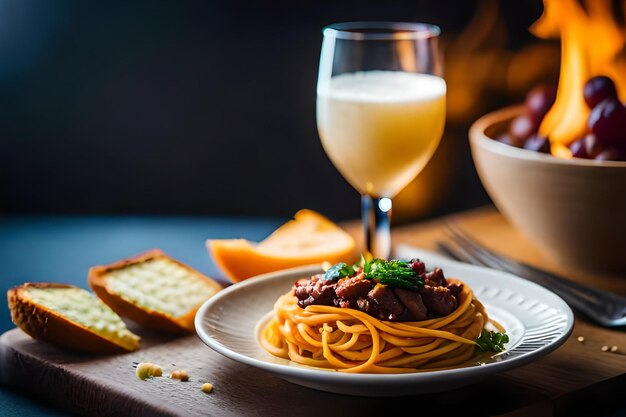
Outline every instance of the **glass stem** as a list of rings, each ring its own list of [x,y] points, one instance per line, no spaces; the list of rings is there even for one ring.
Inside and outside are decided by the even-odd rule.
[[[362,216],[365,232],[365,249],[373,258],[389,259],[391,252],[391,234],[390,227],[392,203],[390,198],[385,197],[381,198],[376,198],[366,195],[362,195]]]

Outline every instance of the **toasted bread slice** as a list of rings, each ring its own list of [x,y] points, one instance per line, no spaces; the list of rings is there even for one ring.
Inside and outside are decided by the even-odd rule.
[[[170,257],[157,248],[129,258],[106,265],[91,267],[88,274],[89,285],[103,301],[122,317],[126,317],[145,327],[170,333],[195,333],[194,321],[196,313],[201,304],[223,288],[221,284],[186,265]]]
[[[131,332],[121,318],[98,298],[84,289],[70,285],[51,283],[26,283],[8,290],[7,297],[12,319],[17,326],[34,338],[74,350],[97,353],[111,353],[133,351],[140,347],[140,337]]]

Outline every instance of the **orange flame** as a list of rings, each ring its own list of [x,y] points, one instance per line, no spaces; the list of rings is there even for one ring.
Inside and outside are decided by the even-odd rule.
[[[590,112],[583,98],[583,88],[586,81],[595,75],[605,75],[611,77],[616,84],[622,100],[626,99],[626,59],[620,55],[625,45],[626,33],[613,16],[612,9],[613,5],[611,0],[585,0],[582,4],[576,0],[544,0],[544,10],[542,15],[531,27],[531,32],[536,36],[546,39],[561,38],[561,66],[556,101],[541,123],[539,133],[548,137],[552,145],[552,155],[564,157],[572,156],[566,146],[585,135],[587,127],[587,120]]]

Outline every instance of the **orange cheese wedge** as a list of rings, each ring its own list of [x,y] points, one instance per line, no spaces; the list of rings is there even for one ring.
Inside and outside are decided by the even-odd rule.
[[[237,282],[260,274],[298,266],[327,262],[334,264],[340,262],[352,262],[356,256],[356,243],[353,237],[327,218],[312,210],[302,209],[295,214],[293,219],[287,222],[274,231],[270,236],[260,242],[255,242],[243,239],[210,239],[206,241],[207,248],[215,263],[232,282]]]

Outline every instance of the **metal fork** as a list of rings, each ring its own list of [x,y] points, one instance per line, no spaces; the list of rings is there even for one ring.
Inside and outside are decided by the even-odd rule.
[[[447,233],[455,245],[438,242],[438,250],[454,259],[465,262],[484,266],[508,272],[534,282],[551,290],[560,296],[574,309],[582,313],[600,325],[608,327],[626,326],[626,298],[610,292],[587,286],[552,273],[518,261],[493,251],[478,243],[457,227],[448,224]]]

